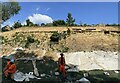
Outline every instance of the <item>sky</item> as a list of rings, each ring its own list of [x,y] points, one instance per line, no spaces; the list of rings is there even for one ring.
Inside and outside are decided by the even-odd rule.
[[[26,24],[25,21],[26,19],[30,19],[33,23],[39,24],[44,23],[51,23],[55,20],[65,20],[66,22],[67,14],[70,12],[75,20],[75,23],[78,24],[82,23],[85,24],[85,23],[90,24],[100,24],[102,23],[107,24],[111,24],[118,23],[118,3],[116,2],[19,2],[20,7],[21,5],[21,11],[20,9],[19,14],[15,15],[1,25],[3,26],[7,25],[7,24],[11,26],[13,25],[13,23],[19,20],[22,24]]]

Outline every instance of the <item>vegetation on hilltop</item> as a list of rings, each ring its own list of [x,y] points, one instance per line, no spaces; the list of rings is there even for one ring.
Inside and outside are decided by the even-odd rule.
[[[16,2],[7,2],[3,3],[0,3],[0,5],[2,8],[2,12],[0,12],[1,13],[3,14],[1,14],[0,15],[2,15],[2,22],[4,22],[9,19],[16,14],[18,14],[19,10],[20,12],[21,6],[18,6],[20,5]]]

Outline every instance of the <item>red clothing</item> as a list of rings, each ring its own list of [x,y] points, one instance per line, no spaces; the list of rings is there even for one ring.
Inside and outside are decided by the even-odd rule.
[[[11,64],[8,62],[6,66],[7,67],[8,67],[4,72],[6,77],[8,77],[9,74],[14,74],[16,71],[16,65],[15,64]]]
[[[9,67],[8,71],[9,69],[9,73],[10,73],[14,74],[16,71],[16,66],[17,65],[13,64]]]
[[[65,65],[65,61],[64,57],[60,57],[58,61],[59,63],[59,72],[64,74],[65,77],[66,74]]]
[[[65,66],[64,65],[60,65],[59,71],[62,73],[63,73],[67,72],[65,70]]]

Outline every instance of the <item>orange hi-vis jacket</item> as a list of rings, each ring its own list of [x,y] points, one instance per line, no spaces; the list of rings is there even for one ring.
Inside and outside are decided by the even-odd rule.
[[[10,62],[8,62],[6,66],[7,67],[8,67],[4,72],[6,77],[8,77],[9,74],[14,74],[16,71],[16,65],[14,64],[10,64]]]
[[[8,71],[9,70],[8,72],[12,74],[14,74],[16,71],[16,66],[17,65],[13,64],[9,67]]]
[[[60,56],[59,61],[59,70],[60,72],[65,74],[66,73],[65,66],[65,60],[63,56],[63,60]]]

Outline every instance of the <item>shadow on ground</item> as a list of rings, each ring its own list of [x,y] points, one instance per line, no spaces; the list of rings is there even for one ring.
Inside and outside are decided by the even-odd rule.
[[[86,78],[92,83],[120,83],[120,77],[119,79],[120,73],[118,73],[118,74],[114,72],[114,70],[109,71],[109,70],[105,72],[109,72],[110,74],[110,76],[105,75],[103,70],[93,70],[91,71],[87,71],[71,72],[67,72],[67,76],[66,81],[69,83],[79,83],[81,82],[76,82],[76,80],[78,80],[82,78],[84,73],[86,73],[89,75]],[[36,62],[36,66],[40,75],[40,76],[37,77],[43,78],[39,80],[37,79],[30,79],[29,83],[62,83],[60,79],[60,76],[56,76],[55,73],[57,70],[58,72],[58,63],[51,58],[53,57],[43,57],[43,58],[39,60],[37,58]],[[16,55],[20,57],[17,57],[16,66],[17,66],[17,70],[21,72],[26,73],[33,72],[34,68],[33,67],[32,60],[30,59],[25,59],[24,56],[25,58],[28,55],[32,57],[34,54],[32,54],[26,53],[28,54],[22,53],[23,54],[19,53]],[[13,81],[5,79],[5,77],[3,73],[2,74],[2,83],[13,83]],[[2,69],[4,68],[7,61],[7,59],[3,57],[2,60]],[[43,74],[46,76],[42,77],[41,75]],[[23,56],[20,55],[25,55]],[[21,57],[23,58],[22,60]],[[16,83],[15,81],[14,83]]]

